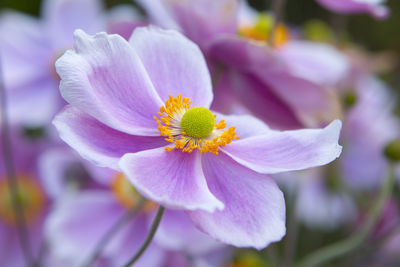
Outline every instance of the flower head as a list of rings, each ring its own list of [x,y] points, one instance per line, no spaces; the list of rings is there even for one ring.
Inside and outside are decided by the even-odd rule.
[[[176,98],[170,97],[160,109],[159,115],[160,119],[155,116],[161,136],[167,136],[165,140],[173,144],[175,149],[180,149],[184,152],[191,152],[196,149],[203,153],[211,152],[218,155],[218,149],[228,144],[234,139],[239,139],[235,132],[235,127],[231,127],[224,131],[226,124],[224,120],[217,123],[215,122],[216,116],[209,109],[202,107],[190,107],[191,101],[187,98],[183,98],[180,94]],[[166,147],[166,151],[172,151],[172,147]]]
[[[333,160],[340,154],[341,147],[337,144],[341,123],[337,120],[323,129],[311,129],[284,132],[274,131],[260,121],[250,116],[227,116],[208,110],[213,98],[210,78],[206,63],[198,47],[176,31],[148,27],[136,29],[128,42],[119,36],[102,33],[90,37],[80,30],[75,32],[75,49],[67,51],[55,64],[61,79],[60,89],[63,96],[70,104],[55,118],[54,123],[60,134],[61,138],[86,158],[99,165],[122,171],[138,192],[151,200],[169,208],[185,210],[196,226],[218,240],[238,246],[250,246],[262,248],[274,241],[281,239],[285,231],[285,211],[283,195],[272,178],[265,174],[308,168],[325,164]]]

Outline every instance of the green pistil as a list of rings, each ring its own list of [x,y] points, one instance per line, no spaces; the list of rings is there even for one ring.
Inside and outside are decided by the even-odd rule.
[[[196,107],[187,111],[183,116],[181,120],[181,127],[184,132],[188,136],[196,138],[201,138],[206,137],[211,134],[215,124],[215,120],[214,116],[211,111],[206,108],[202,107]]]

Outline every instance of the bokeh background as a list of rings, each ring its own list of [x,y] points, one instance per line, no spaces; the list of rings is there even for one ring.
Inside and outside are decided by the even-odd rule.
[[[335,14],[325,9],[312,0],[286,0],[285,8],[283,18],[285,22],[293,25],[302,26],[313,20],[318,20],[322,21],[331,27],[334,31],[338,32],[341,37],[370,51],[390,54],[391,65],[390,72],[386,73],[381,73],[383,79],[396,91],[398,97],[400,90],[400,59],[400,36],[399,32],[400,22],[400,1],[396,0],[388,0],[386,4],[391,11],[391,15],[388,19],[378,22],[370,16],[365,14],[346,16]],[[41,0],[0,0],[0,10],[7,9],[12,9],[36,16],[40,16],[40,10]],[[259,10],[270,9],[272,0],[251,0],[247,2],[251,5]],[[130,0],[103,0],[105,7],[108,8],[121,4],[135,5],[139,10],[141,9]],[[400,107],[397,107],[397,113],[400,113]]]

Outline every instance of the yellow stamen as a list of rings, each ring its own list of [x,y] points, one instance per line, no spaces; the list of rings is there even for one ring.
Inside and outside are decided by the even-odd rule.
[[[197,149],[202,153],[209,153],[218,154],[218,149],[230,143],[234,139],[239,139],[240,137],[236,136],[235,127],[231,127],[225,130],[226,124],[224,120],[217,123],[215,123],[216,115],[210,116],[209,110],[205,108],[190,107],[192,101],[179,95],[174,99],[170,94],[169,98],[161,108],[158,114],[160,118],[154,117],[158,125],[158,129],[161,136],[166,136],[165,140],[175,146],[173,147],[165,147],[166,151],[171,152],[174,148],[182,151],[190,153]],[[190,113],[190,116],[184,116],[191,120],[189,126],[185,122],[183,127],[187,127],[186,131],[190,130],[191,134],[189,136],[182,128],[181,122],[184,115]],[[197,119],[199,125],[195,125]],[[205,137],[203,133],[208,133]],[[211,125],[212,128],[207,128]],[[199,128],[204,127],[204,129]]]

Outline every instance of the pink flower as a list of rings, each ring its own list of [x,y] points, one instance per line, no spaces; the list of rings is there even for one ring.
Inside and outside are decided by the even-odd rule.
[[[312,129],[282,132],[272,130],[260,121],[250,116],[225,116],[213,113],[208,109],[213,99],[211,81],[205,61],[198,47],[179,33],[150,27],[136,29],[128,42],[119,36],[102,33],[90,37],[80,30],[75,32],[75,49],[67,51],[56,63],[57,71],[61,78],[60,90],[65,100],[70,103],[53,121],[60,134],[60,137],[84,157],[99,165],[122,171],[136,189],[146,197],[168,208],[185,210],[196,226],[218,240],[240,247],[255,247],[260,249],[272,242],[280,240],[285,232],[285,207],[283,195],[272,178],[268,174],[308,168],[325,164],[339,156],[342,147],[337,144],[342,122],[336,120],[323,129]]]

